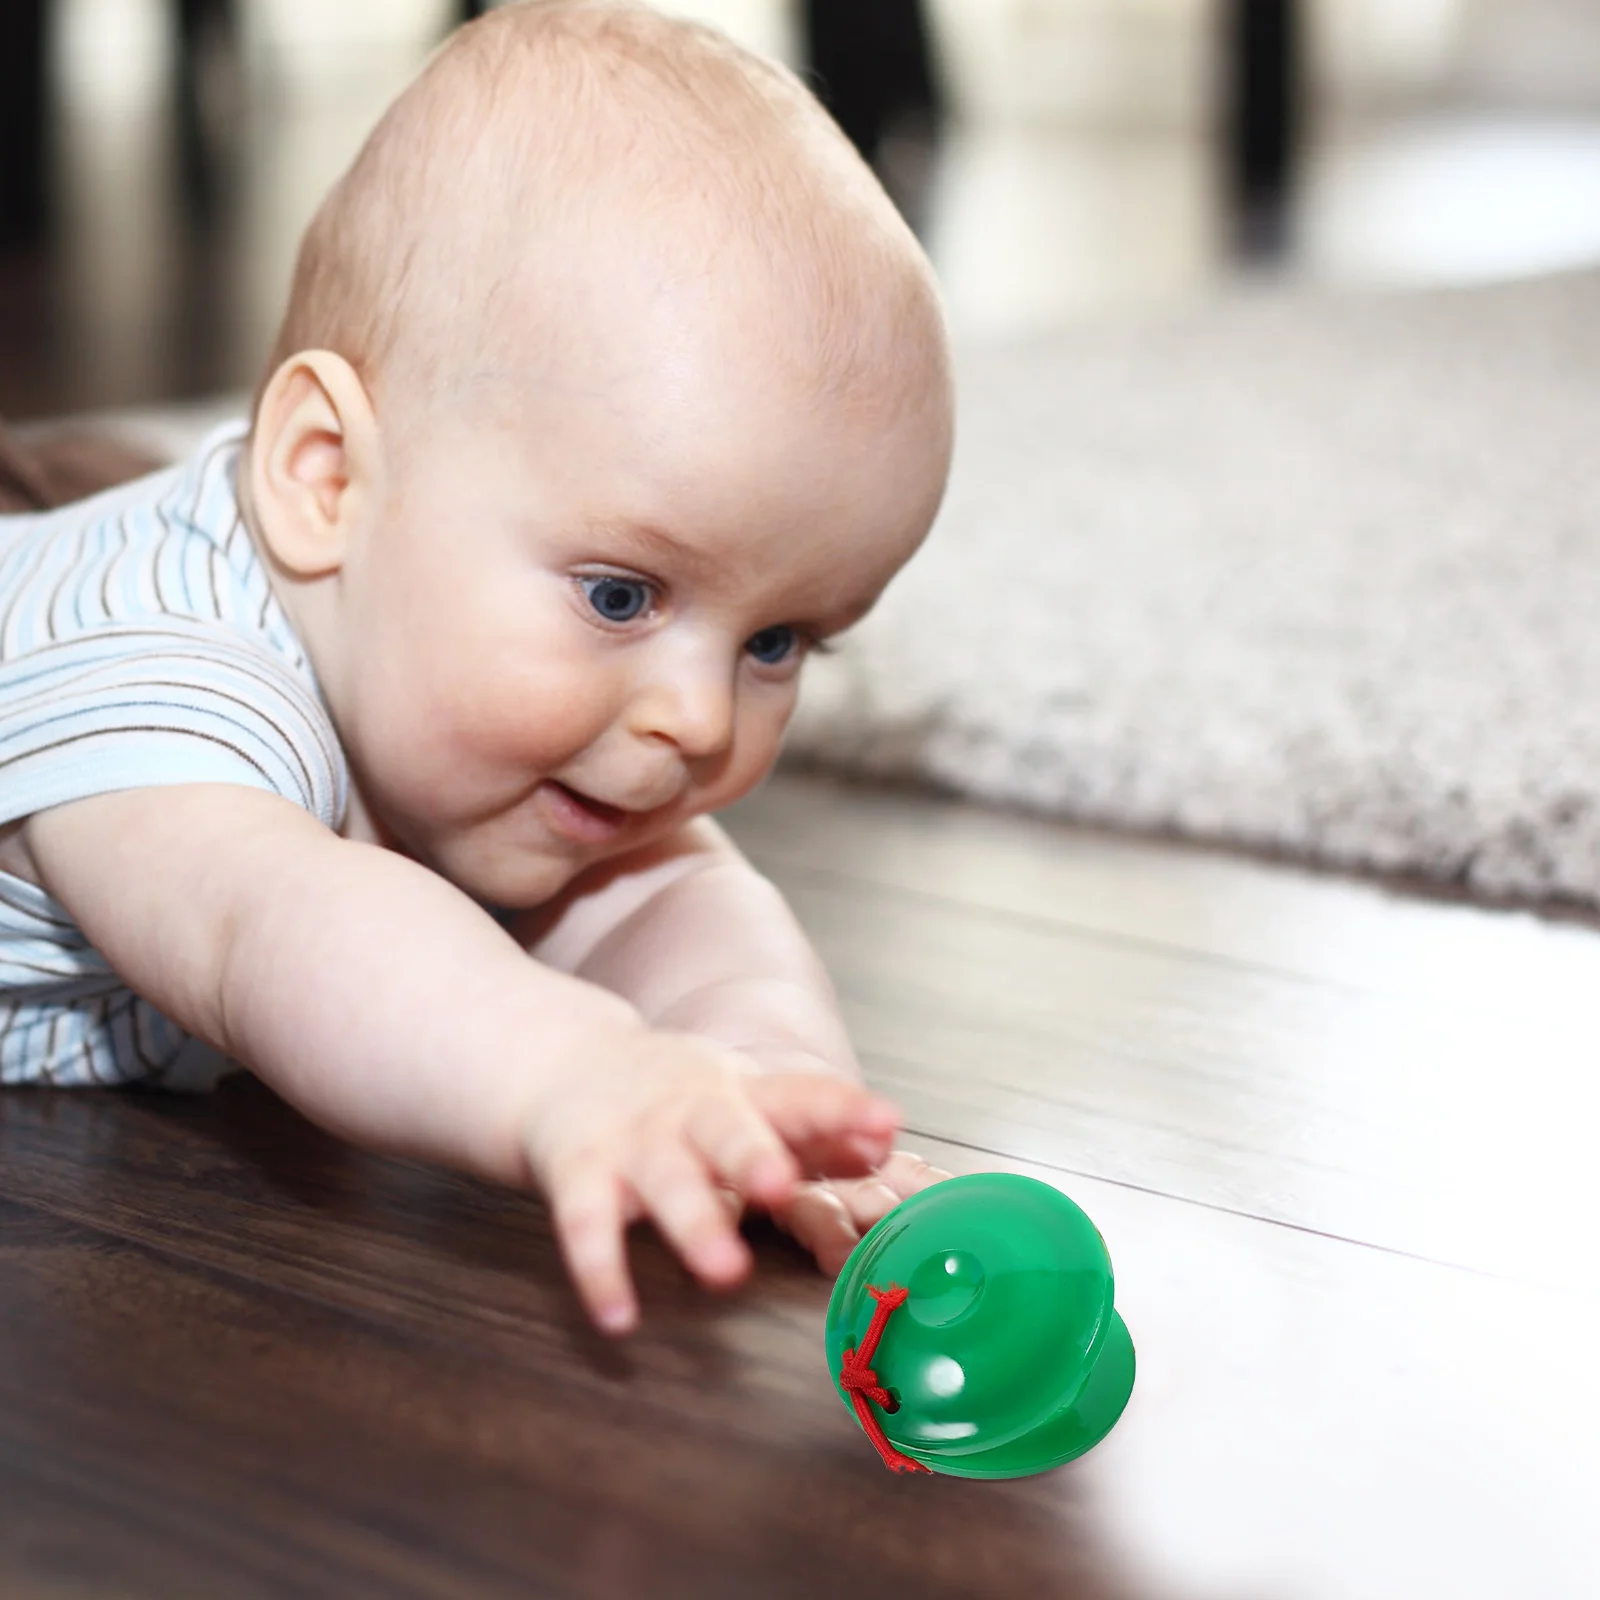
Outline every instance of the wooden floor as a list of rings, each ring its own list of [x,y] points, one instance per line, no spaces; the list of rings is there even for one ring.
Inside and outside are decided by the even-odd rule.
[[[646,1330],[620,1350],[587,1333],[560,1276],[540,1204],[338,1147],[244,1079],[208,1099],[12,1092],[0,1098],[0,1593],[8,1597],[359,1596],[788,1597],[1042,1595],[1098,1600],[1591,1597],[1600,1592],[1592,1523],[1600,1472],[1594,1084],[1600,1052],[1600,935],[1586,927],[1415,899],[1290,870],[789,775],[739,808],[734,831],[791,895],[835,971],[872,1079],[903,1102],[916,1146],[954,1168],[1030,1171],[1074,1195],[1106,1235],[1141,1367],[1127,1415],[1098,1451],[1054,1474],[1002,1483],[890,1476],[837,1402],[821,1358],[826,1284],[780,1238],[761,1233],[755,1282],[722,1302],[695,1291],[652,1241],[640,1239]]]

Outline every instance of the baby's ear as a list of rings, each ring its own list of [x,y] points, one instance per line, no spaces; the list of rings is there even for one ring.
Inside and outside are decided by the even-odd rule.
[[[345,359],[329,351],[313,350],[295,353],[278,367],[265,386],[256,412],[248,458],[248,496],[257,529],[275,562],[290,575],[307,579],[328,575],[342,567],[353,531],[367,518],[375,501],[381,462],[379,435],[373,405],[358,374]]]

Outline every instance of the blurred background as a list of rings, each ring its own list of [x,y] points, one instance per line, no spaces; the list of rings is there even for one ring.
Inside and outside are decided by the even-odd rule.
[[[1391,286],[1489,281],[1600,261],[1600,0],[705,0],[663,7],[707,19],[808,73],[878,169],[927,244],[944,283],[958,339],[983,340],[1191,301],[1264,278]],[[387,101],[471,4],[434,0],[0,0],[0,413],[16,418],[213,394],[249,386],[272,336],[301,226]]]

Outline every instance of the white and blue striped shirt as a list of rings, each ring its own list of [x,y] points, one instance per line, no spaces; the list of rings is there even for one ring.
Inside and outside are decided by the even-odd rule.
[[[276,597],[240,514],[233,482],[245,426],[234,422],[211,433],[191,462],[52,512],[0,517],[0,826],[48,807],[115,790],[183,783],[238,783],[280,794],[337,829],[349,786],[346,765],[309,661]],[[224,1064],[125,987],[56,901],[37,887],[0,871],[0,1083],[89,1084],[148,1080],[175,1085],[209,1081]]]

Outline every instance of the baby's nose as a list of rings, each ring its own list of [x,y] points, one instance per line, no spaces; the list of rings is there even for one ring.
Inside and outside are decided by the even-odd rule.
[[[732,742],[734,719],[734,684],[729,673],[708,668],[676,674],[653,684],[637,697],[634,709],[634,731],[642,736],[664,740],[675,746],[686,759],[702,759],[722,753]]]

